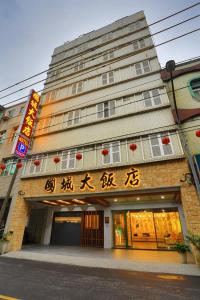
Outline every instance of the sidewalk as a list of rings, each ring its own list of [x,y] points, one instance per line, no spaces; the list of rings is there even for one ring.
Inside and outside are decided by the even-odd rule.
[[[193,263],[192,256],[189,256],[189,264],[182,264],[178,253],[175,252],[159,251],[131,250],[117,249],[96,249],[72,247],[58,247],[30,246],[18,251],[5,254],[2,257],[7,257],[20,259],[24,259],[47,262],[73,265],[90,267],[105,268],[118,269],[134,271],[175,274],[182,275],[200,276],[200,269]]]

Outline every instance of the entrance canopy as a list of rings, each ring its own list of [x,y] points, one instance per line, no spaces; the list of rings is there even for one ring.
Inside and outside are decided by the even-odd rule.
[[[168,188],[164,188],[154,189],[144,189],[135,191],[131,190],[125,191],[114,191],[102,193],[95,193],[91,195],[91,193],[80,194],[56,195],[51,195],[43,197],[25,198],[26,201],[33,203],[31,204],[37,203],[44,206],[64,207],[73,206],[77,206],[96,205],[104,207],[108,207],[114,204],[132,204],[140,202],[162,202],[171,201],[180,202],[180,187],[172,187]]]

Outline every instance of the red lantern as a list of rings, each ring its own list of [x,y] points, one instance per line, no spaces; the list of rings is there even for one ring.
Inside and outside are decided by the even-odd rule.
[[[35,166],[39,166],[40,164],[40,160],[35,160],[34,163]]]
[[[56,164],[60,162],[60,158],[58,157],[56,157],[52,160],[54,160],[54,164],[55,162]]]
[[[135,151],[137,149],[137,145],[135,144],[130,144],[129,148],[130,146],[130,150]]]
[[[6,169],[6,165],[5,164],[1,164],[0,167],[2,171]]]
[[[22,166],[22,162],[18,162],[16,165],[17,169],[18,169],[22,168],[23,164]]]
[[[166,136],[162,138],[162,144],[167,145],[170,143],[170,138],[167,136]]]
[[[82,154],[81,153],[77,153],[76,155],[76,159],[79,160],[83,159],[82,158]]]
[[[196,136],[199,137],[200,137],[200,130],[197,130],[196,132]]]
[[[102,155],[104,155],[105,156],[109,154],[109,150],[107,149],[103,149],[102,151]]]

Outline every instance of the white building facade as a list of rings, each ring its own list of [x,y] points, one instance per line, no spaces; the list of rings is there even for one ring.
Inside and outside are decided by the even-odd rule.
[[[160,76],[160,67],[149,29],[143,11],[137,13],[119,20],[107,26],[84,35],[55,49],[53,55],[43,93],[41,111],[30,154],[24,165],[20,189],[25,193],[16,199],[16,208],[19,201],[24,201],[24,211],[28,211],[28,221],[24,219],[21,234],[26,227],[29,242],[58,245],[77,245],[110,248],[159,249],[168,249],[176,242],[182,240],[187,227],[191,228],[190,218],[192,214],[188,205],[182,205],[188,201],[188,193],[193,193],[196,200],[195,188],[181,183],[182,174],[188,170],[176,126],[173,120],[169,101],[164,84]],[[15,229],[16,209],[14,206],[10,216],[10,228]],[[22,240],[13,240],[13,248],[20,248]]]

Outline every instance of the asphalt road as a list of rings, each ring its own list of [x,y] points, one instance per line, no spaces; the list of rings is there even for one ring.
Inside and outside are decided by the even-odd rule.
[[[130,299],[145,300],[151,299],[155,300],[160,299],[165,300],[182,299],[193,300],[200,299],[200,277],[171,275],[117,270],[107,269],[90,268],[48,263],[22,260],[0,257],[0,299],[13,299],[11,298],[3,298],[3,296],[26,300],[65,300],[86,299],[105,300],[109,299],[116,300]]]

